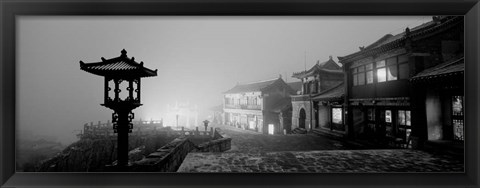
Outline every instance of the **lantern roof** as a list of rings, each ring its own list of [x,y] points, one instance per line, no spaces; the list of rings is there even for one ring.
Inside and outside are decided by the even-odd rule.
[[[157,76],[157,69],[153,70],[144,67],[143,62],[139,63],[135,61],[134,57],[131,58],[127,57],[127,50],[123,49],[120,56],[113,58],[109,59],[101,58],[102,62],[85,63],[82,61],[80,61],[80,69],[93,74],[101,76],[110,77],[119,77],[123,78],[128,77],[146,77]]]

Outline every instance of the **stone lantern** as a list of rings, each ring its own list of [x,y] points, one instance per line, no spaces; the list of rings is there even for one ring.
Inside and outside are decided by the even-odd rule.
[[[208,120],[204,120],[203,122],[205,127],[205,131],[206,133],[207,129],[209,122]]]
[[[80,69],[93,74],[104,77],[104,103],[101,105],[113,110],[112,118],[113,128],[118,137],[117,142],[117,167],[128,166],[128,133],[131,133],[133,126],[132,121],[134,117],[132,110],[142,105],[140,95],[140,79],[143,77],[148,77],[157,76],[157,70],[154,71],[144,67],[143,62],[139,63],[135,61],[134,57],[128,58],[126,50],[122,49],[121,56],[109,59],[101,58],[102,62],[86,63],[80,61]]]

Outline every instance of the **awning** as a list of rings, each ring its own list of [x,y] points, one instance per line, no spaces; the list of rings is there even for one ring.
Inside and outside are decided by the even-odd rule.
[[[451,76],[457,75],[464,74],[465,65],[464,62],[464,57],[454,59],[451,61],[446,62],[430,68],[424,70],[411,78],[410,81],[414,82],[416,81],[420,81],[433,79]]]

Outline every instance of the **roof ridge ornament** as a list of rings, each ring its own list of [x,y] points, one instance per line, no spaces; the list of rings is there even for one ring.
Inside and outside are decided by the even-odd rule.
[[[104,62],[107,60],[103,57],[101,57],[101,60]]]
[[[127,52],[124,48],[121,52],[121,56],[124,57],[126,57]]]

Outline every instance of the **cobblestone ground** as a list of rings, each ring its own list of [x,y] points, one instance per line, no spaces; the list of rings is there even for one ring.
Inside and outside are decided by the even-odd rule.
[[[464,172],[463,161],[445,156],[436,156],[422,151],[410,150],[407,149],[403,150],[335,150],[296,152],[287,151],[283,152],[251,153],[189,153],[177,172],[283,172],[322,172],[335,173],[350,172],[361,173],[384,172]]]
[[[232,138],[232,149],[222,153],[189,153],[177,172],[296,172],[333,172],[337,173],[346,172],[447,172],[464,172],[463,158],[446,155],[433,154],[422,151],[403,149],[375,149],[360,145],[336,140],[321,136],[307,135],[265,135],[246,130],[239,129],[227,126],[217,126],[224,132]]]
[[[251,131],[234,128],[229,126],[217,125],[222,131],[232,138],[232,149],[226,152],[256,153],[275,151],[300,151],[323,150],[333,150],[356,149],[372,149],[364,146],[355,145],[326,137],[313,135],[298,135],[294,134],[284,135],[266,135]]]

